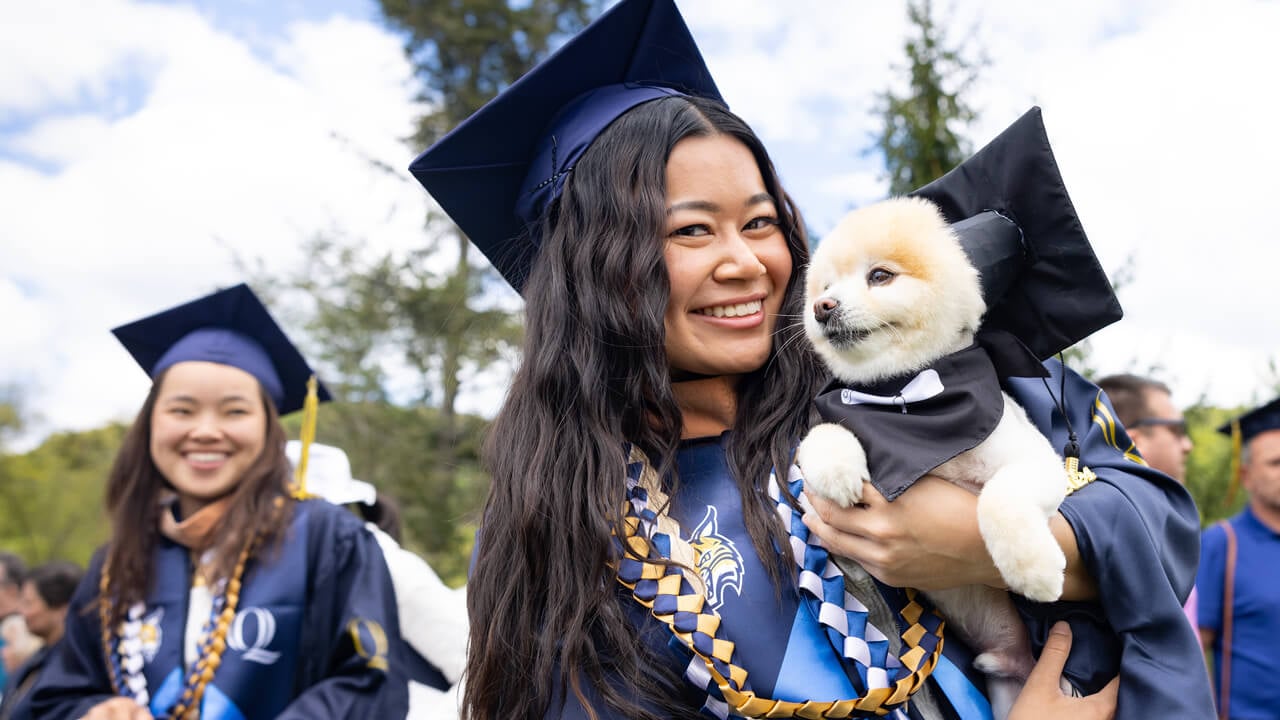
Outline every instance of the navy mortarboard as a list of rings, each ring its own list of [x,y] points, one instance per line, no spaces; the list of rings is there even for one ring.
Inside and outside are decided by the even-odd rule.
[[[696,95],[721,100],[721,96],[680,13],[671,0],[622,0],[549,57],[414,160],[409,169],[438,203],[515,289],[521,290],[540,243],[531,229],[561,192],[579,157],[606,127],[637,104],[672,95]]]
[[[303,408],[309,378],[315,373],[247,285],[240,284],[116,328],[111,331],[150,377],[154,378],[172,365],[186,361],[207,361],[236,367],[256,377],[282,416]],[[318,396],[321,401],[330,399],[328,391],[319,385]]]
[[[1218,432],[1228,435],[1232,441],[1229,486],[1227,500],[1228,504],[1233,503],[1240,480],[1240,470],[1243,446],[1259,434],[1273,430],[1280,430],[1280,397],[1251,410],[1231,420],[1217,428]]]
[[[1039,108],[1032,108],[981,150],[941,178],[910,194],[934,201],[957,232],[973,264],[981,272],[984,298],[988,307],[982,327],[1009,332],[1018,338],[1040,359],[1046,359],[1122,317],[1122,311],[1111,286],[1096,257],[1072,205],[1049,143]]]
[[[1231,436],[1238,434],[1242,443],[1246,443],[1259,434],[1272,430],[1280,430],[1280,397],[1249,411],[1217,428],[1218,432]]]

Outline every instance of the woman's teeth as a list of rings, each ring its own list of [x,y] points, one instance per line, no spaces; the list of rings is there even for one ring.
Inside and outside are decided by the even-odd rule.
[[[759,312],[762,308],[762,301],[759,300],[751,302],[703,308],[693,311],[696,313],[716,317],[736,317],[750,315]]]
[[[225,453],[189,453],[187,457],[191,461],[199,463],[204,463],[217,462],[225,459],[226,455]]]

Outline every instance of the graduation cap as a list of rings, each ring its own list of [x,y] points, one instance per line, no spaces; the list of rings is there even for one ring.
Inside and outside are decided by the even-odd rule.
[[[689,30],[672,0],[622,0],[414,160],[409,169],[450,217],[517,291],[522,289],[541,241],[530,229],[562,191],[566,177],[595,138],[617,118],[639,104],[662,97],[696,95],[723,101]]]
[[[1280,430],[1280,397],[1263,405],[1253,409],[1231,420],[1217,428],[1217,431],[1230,437],[1232,442],[1229,483],[1226,504],[1230,505],[1234,500],[1239,483],[1240,469],[1243,445],[1262,433],[1273,430]]]
[[[283,415],[303,408],[313,371],[258,298],[245,284],[240,284],[113,329],[113,333],[152,379],[174,364],[186,361],[207,361],[236,367],[255,377]],[[322,385],[317,385],[318,400],[330,400],[330,395]]]
[[[353,478],[348,457],[344,451],[339,448],[314,442],[309,448],[309,463],[307,473],[307,491],[337,505],[358,503],[371,506],[375,504],[377,496],[376,488],[370,483]],[[295,466],[300,464],[303,444],[299,441],[287,441],[285,449],[287,458]]]
[[[1039,359],[1046,359],[1121,318],[1123,313],[1107,276],[1101,268],[1072,205],[1049,144],[1038,106],[1032,108],[982,149],[941,178],[909,194],[933,201],[959,236],[963,247],[981,275],[987,309],[982,328],[1012,333]]]

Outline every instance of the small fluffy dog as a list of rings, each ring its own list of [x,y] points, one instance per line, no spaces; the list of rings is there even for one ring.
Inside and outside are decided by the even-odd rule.
[[[947,380],[928,369],[943,358],[973,345],[985,308],[978,271],[970,263],[953,231],[933,204],[922,199],[898,197],[851,212],[819,245],[808,268],[805,331],[836,379],[855,388],[915,377],[917,386],[941,387]],[[1055,601],[1062,592],[1065,558],[1047,523],[1066,493],[1066,476],[1062,460],[1014,401],[997,387],[990,390],[1003,398],[1003,410],[992,432],[975,447],[951,458],[929,471],[977,494],[979,529],[995,564],[1011,590],[1035,601]],[[987,675],[1014,681],[1002,691],[1016,694],[1033,664],[1027,633],[1007,593],[985,585],[928,593],[950,625],[979,653],[974,664]],[[840,424],[826,423],[814,427],[798,448],[797,461],[804,473],[806,492],[819,494],[847,507],[861,501],[864,482],[871,481],[866,452],[856,436]],[[910,403],[897,396],[903,413],[912,412]],[[891,450],[911,454],[910,446]]]

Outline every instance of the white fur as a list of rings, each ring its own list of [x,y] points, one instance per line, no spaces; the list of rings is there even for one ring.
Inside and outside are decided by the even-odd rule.
[[[819,245],[808,268],[805,328],[812,343],[835,376],[848,383],[867,383],[920,370],[944,356],[970,345],[985,309],[978,275],[937,209],[926,200],[892,199],[850,213]],[[993,432],[982,444],[935,469],[933,473],[978,494],[978,526],[997,569],[1013,591],[1037,601],[1055,601],[1062,592],[1065,558],[1047,523],[1065,495],[1066,479],[1062,461],[1016,403],[1004,393],[1004,415]],[[979,654],[974,664],[986,674],[1023,681],[1033,664],[1026,632],[1006,592],[983,586],[972,586],[928,593],[945,616]],[[797,461],[806,477],[806,490],[848,506],[861,501],[864,482],[869,480],[866,455],[857,438],[841,426],[828,423],[814,427],[798,448]],[[816,303],[836,304],[827,323],[819,322],[814,311]],[[877,269],[894,273],[889,282],[871,282],[868,275]]]

